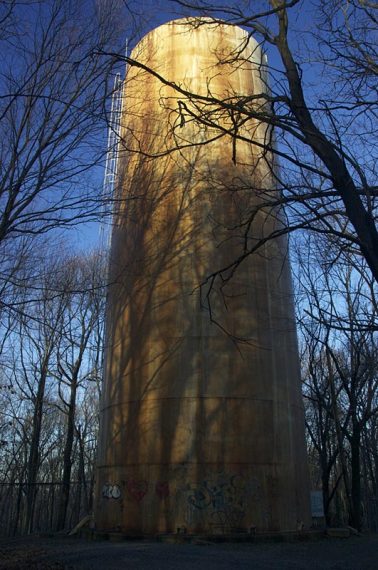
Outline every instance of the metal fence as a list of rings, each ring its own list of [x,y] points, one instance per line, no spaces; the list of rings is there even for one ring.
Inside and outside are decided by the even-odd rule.
[[[25,532],[26,502],[26,485],[18,483],[0,483],[0,536],[14,536]],[[58,512],[62,483],[58,482],[36,483],[35,505],[32,528],[32,532],[56,532]],[[70,488],[70,495],[65,525],[66,529],[72,528],[85,516],[89,513],[92,507],[93,481],[85,481],[80,483],[72,482]]]

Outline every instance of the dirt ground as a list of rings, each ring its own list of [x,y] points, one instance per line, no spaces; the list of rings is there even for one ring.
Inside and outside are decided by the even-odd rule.
[[[215,544],[200,541],[196,544],[171,544],[148,541],[131,541],[114,543],[106,541],[93,542],[82,539],[65,537],[43,538],[34,537],[0,540],[0,570],[28,569],[33,570],[72,569],[117,570],[122,569],[145,570],[184,570],[188,569],[205,570],[243,569],[264,570],[321,570],[378,570],[378,535],[351,536],[346,539],[324,538],[314,541],[270,543],[261,542],[249,543],[229,543]]]

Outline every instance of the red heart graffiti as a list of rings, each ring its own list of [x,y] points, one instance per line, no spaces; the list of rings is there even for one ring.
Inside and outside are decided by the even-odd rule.
[[[134,499],[139,503],[144,497],[146,495],[148,488],[148,482],[145,480],[135,480],[131,479],[127,481],[127,489],[129,493],[132,497]]]
[[[170,493],[169,488],[169,483],[166,481],[156,482],[156,493],[160,499],[163,499],[168,497]]]

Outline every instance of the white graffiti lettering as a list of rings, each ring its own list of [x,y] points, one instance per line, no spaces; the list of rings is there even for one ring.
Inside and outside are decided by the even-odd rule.
[[[120,485],[107,483],[103,485],[102,490],[102,495],[104,498],[111,499],[119,499],[121,496],[121,490],[119,486]]]

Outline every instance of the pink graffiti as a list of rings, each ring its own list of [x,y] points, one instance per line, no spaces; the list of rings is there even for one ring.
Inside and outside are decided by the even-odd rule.
[[[166,481],[160,481],[156,483],[156,493],[160,499],[164,499],[170,496],[169,483]]]
[[[148,482],[145,480],[135,480],[131,479],[127,481],[127,489],[132,498],[138,502],[138,503],[142,501],[148,490]]]

